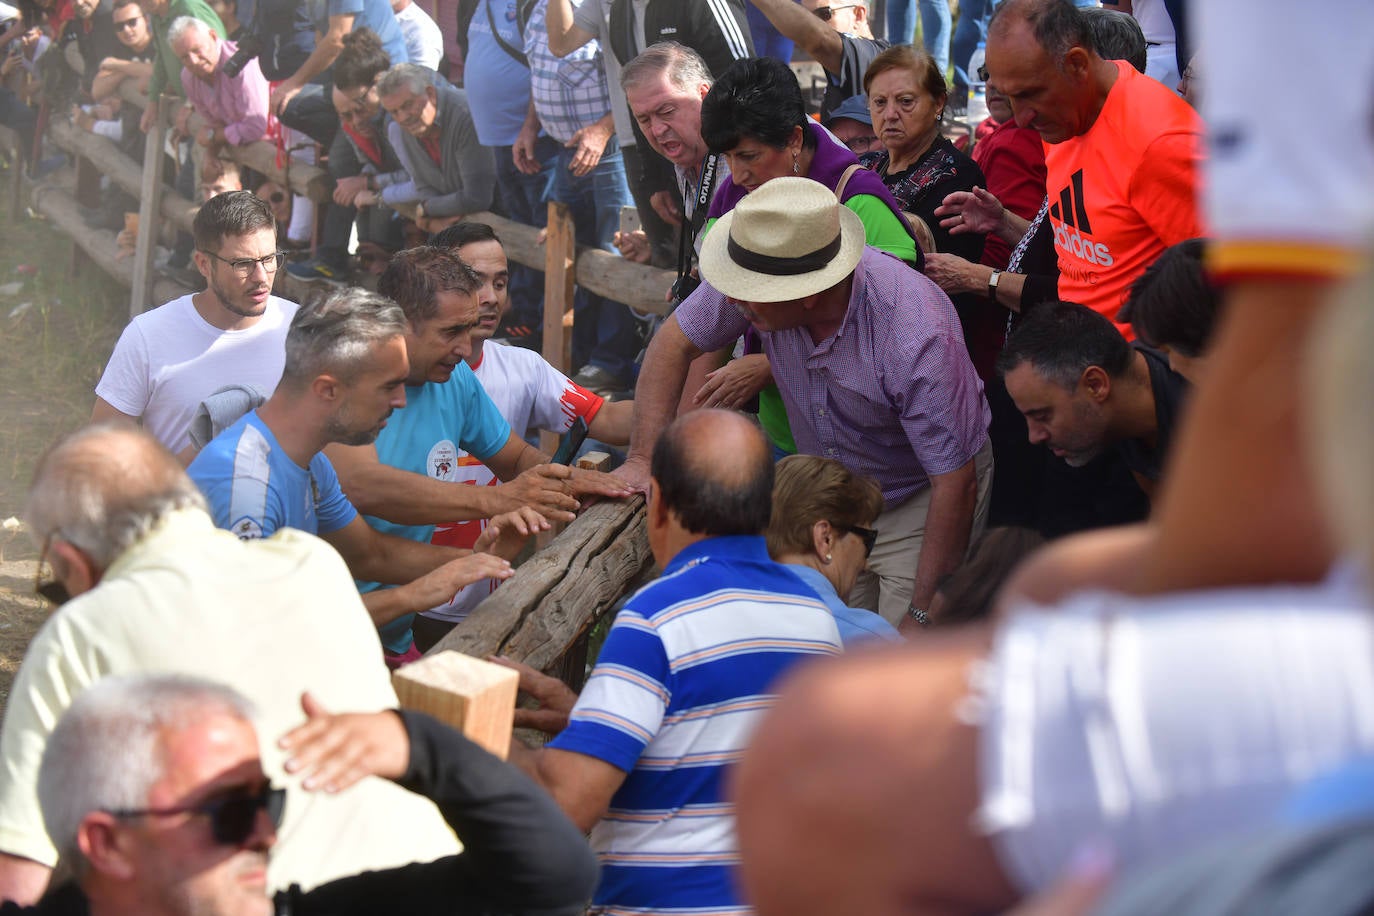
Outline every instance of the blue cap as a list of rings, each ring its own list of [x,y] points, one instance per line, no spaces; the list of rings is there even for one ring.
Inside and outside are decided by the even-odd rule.
[[[872,122],[866,94],[859,94],[846,99],[830,113],[825,122],[827,126],[836,119],[843,118],[851,119],[872,127]]]

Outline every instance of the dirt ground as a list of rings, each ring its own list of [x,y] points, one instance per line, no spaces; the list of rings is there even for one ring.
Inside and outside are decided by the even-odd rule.
[[[76,427],[89,416],[94,386],[127,317],[127,292],[97,268],[73,258],[73,244],[48,224],[8,210],[8,187],[13,175],[7,169],[0,176],[0,708],[5,703],[12,679],[30,639],[47,615],[44,603],[33,594],[37,551],[26,533],[3,527],[6,520],[20,515],[33,467],[45,448],[58,436]]]

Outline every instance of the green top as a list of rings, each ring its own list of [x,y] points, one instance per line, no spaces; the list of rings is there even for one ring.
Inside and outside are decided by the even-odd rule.
[[[909,263],[917,261],[916,244],[910,233],[886,202],[870,194],[858,194],[845,201],[845,205],[858,215],[864,224],[866,244],[889,253]],[[759,394],[759,422],[773,444],[788,454],[794,454],[797,450],[781,396],[775,384],[770,383]],[[715,221],[711,219],[703,230],[703,237]]]
[[[213,28],[219,38],[224,39],[227,35],[225,28],[215,11],[203,0],[172,0],[165,14],[148,18],[155,49],[155,62],[148,90],[149,102],[156,101],[165,90],[184,99],[184,91],[181,80],[182,65],[171,48],[168,38],[168,32],[173,21],[185,15],[201,20]]]

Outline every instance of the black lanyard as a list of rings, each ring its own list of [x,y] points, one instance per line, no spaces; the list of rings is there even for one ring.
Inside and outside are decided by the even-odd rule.
[[[696,237],[704,225],[714,190],[718,161],[718,156],[708,154],[699,179],[694,210],[690,221],[684,225],[680,234],[678,273],[679,278],[690,275],[692,267],[692,256]]]

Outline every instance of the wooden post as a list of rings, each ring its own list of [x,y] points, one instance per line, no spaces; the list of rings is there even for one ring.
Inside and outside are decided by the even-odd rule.
[[[150,104],[157,104],[157,113],[146,139],[140,200],[139,227],[134,260],[130,299],[130,318],[134,318],[152,305],[154,282],[153,260],[155,252],[160,213],[163,184],[164,145],[166,133],[166,117],[170,106],[159,100],[150,100]]]
[[[564,320],[565,313],[572,308],[574,299],[576,248],[575,226],[567,205],[551,201],[548,205],[548,215],[544,271],[545,279],[542,353],[546,361],[565,374],[569,374],[570,364],[568,353],[571,335],[565,331]],[[548,455],[557,450],[558,437],[546,432],[541,434],[541,446]]]
[[[393,684],[402,707],[431,715],[457,729],[470,739],[498,757],[505,759],[509,750],[519,675],[514,670],[454,651],[445,651],[427,657],[398,670],[393,674]]]

